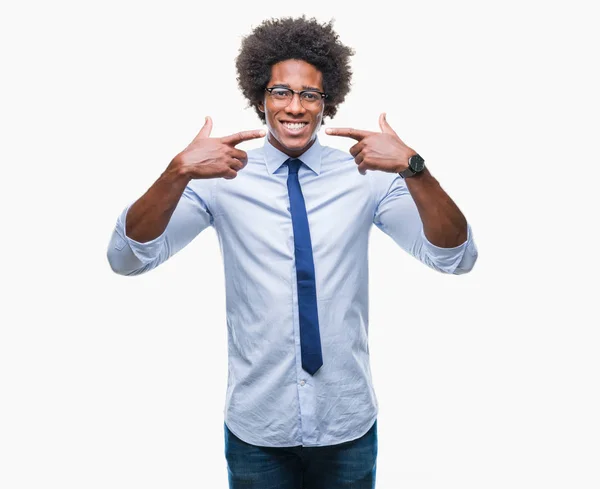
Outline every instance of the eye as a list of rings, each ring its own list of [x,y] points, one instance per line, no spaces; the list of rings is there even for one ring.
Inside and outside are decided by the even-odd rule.
[[[271,91],[271,95],[276,98],[283,99],[289,97],[290,92],[288,90],[284,89],[274,89]]]
[[[303,94],[302,95],[305,100],[310,101],[315,101],[319,99],[320,95],[316,92],[303,92]]]

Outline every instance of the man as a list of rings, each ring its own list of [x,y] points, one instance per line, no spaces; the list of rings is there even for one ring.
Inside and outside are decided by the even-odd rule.
[[[209,225],[215,227],[220,243],[225,269],[229,367],[225,412],[225,450],[230,488],[296,489],[374,488],[377,451],[377,402],[371,379],[368,350],[368,236],[373,223],[419,260],[441,272],[459,274],[470,271],[478,255],[465,217],[427,169],[422,158],[398,137],[382,113],[379,133],[355,129],[328,129],[326,133],[355,139],[350,154],[320,145],[317,135],[325,117],[332,118],[350,88],[352,50],[341,44],[331,26],[301,17],[265,21],[244,39],[237,61],[239,87],[268,129],[263,147],[246,152],[234,147],[241,142],[266,135],[262,130],[247,131],[223,138],[211,138],[212,120],[208,117],[196,138],[172,160],[163,174],[140,199],[125,209],[118,220],[107,254],[115,272],[129,276],[149,271],[172,256]]]

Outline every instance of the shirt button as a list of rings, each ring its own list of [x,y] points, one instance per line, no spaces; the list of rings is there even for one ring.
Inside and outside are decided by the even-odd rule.
[[[301,380],[300,383],[301,386],[304,386],[306,384],[305,380]]]

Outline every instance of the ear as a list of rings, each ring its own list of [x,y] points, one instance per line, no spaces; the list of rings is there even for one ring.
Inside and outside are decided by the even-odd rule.
[[[258,109],[262,112],[264,113],[265,112],[264,108],[264,104],[261,102],[257,104]]]

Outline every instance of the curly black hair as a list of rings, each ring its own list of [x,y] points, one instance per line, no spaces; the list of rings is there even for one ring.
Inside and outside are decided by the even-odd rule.
[[[277,19],[267,19],[255,28],[250,35],[244,37],[236,62],[238,84],[243,94],[249,101],[248,106],[254,108],[261,120],[265,122],[265,114],[259,110],[258,106],[264,99],[264,91],[271,77],[271,67],[278,62],[290,59],[303,60],[317,68],[323,75],[323,91],[329,95],[325,100],[324,115],[331,118],[336,114],[338,105],[343,102],[350,89],[352,73],[349,60],[354,53],[353,49],[341,43],[333,29],[333,20],[320,25],[315,18],[307,19],[303,16],[299,18],[288,17]]]

